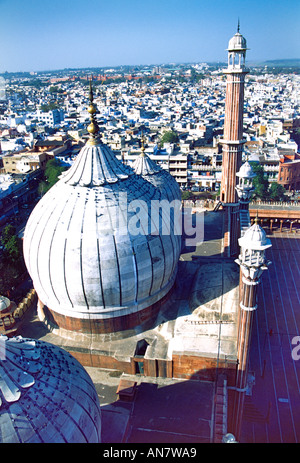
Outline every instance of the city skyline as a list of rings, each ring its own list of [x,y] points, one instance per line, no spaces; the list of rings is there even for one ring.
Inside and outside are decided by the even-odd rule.
[[[299,58],[299,48],[300,34],[297,26],[300,10],[300,5],[296,0],[278,1],[264,1],[240,2],[236,0],[225,2],[218,0],[209,4],[196,0],[188,0],[184,2],[176,0],[156,0],[140,2],[133,0],[126,1],[116,0],[109,2],[90,0],[83,2],[79,0],[46,0],[42,3],[32,0],[25,2],[0,0],[0,72],[37,71],[62,69],[66,68],[109,67],[124,65],[139,65],[187,62],[216,61],[226,61],[227,56],[226,47],[231,36],[236,32],[239,18],[241,25],[241,32],[246,38],[249,49],[247,53],[247,62],[277,59],[292,59]]]

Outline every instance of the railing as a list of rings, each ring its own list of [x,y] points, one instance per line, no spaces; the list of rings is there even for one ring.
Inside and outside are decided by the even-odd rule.
[[[215,171],[220,172],[222,171],[222,167],[220,166],[215,166],[197,165],[193,165],[191,169],[189,170],[198,171]]]
[[[296,201],[290,202],[286,202],[274,201],[276,202],[268,201],[252,201],[249,206],[249,207],[262,206],[274,206],[287,207],[287,208],[292,206],[295,207],[300,207],[300,202]]]
[[[187,174],[186,170],[178,171],[179,170],[173,171],[175,170],[170,170],[170,174],[174,176],[178,175],[181,176],[185,176],[186,178]]]
[[[279,165],[277,166],[263,166],[264,171],[267,172],[278,172],[279,170]]]
[[[184,207],[187,208],[205,208],[212,209],[214,208],[216,203],[214,200],[210,199],[203,199],[201,200],[184,200],[183,203]]]

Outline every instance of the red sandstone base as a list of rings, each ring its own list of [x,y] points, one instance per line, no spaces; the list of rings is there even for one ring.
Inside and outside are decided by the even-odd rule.
[[[105,334],[121,332],[131,330],[139,326],[149,325],[147,328],[154,322],[162,306],[172,295],[175,286],[174,284],[170,291],[160,300],[154,304],[142,310],[124,316],[106,319],[85,319],[69,317],[58,313],[52,310],[39,301],[41,311],[42,311],[45,318],[44,322],[49,324],[54,328],[66,330],[75,333],[80,333],[90,335]]]

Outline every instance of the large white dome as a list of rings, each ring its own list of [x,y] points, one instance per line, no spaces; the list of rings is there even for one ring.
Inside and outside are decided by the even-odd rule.
[[[100,405],[96,390],[89,375],[76,359],[63,349],[46,342],[19,337],[9,339],[5,336],[0,336],[0,376],[1,380],[0,389],[0,443],[101,443],[101,416]]]
[[[162,299],[171,289],[175,279],[180,252],[180,241],[171,229],[171,233],[163,233],[162,228],[165,218],[159,224],[153,220],[152,214],[158,207],[155,201],[162,198],[160,192],[151,184],[117,159],[111,150],[96,138],[88,142],[79,154],[73,165],[37,204],[30,216],[24,234],[24,256],[27,267],[40,301],[50,310],[57,324],[71,330],[76,329],[85,332],[102,332],[103,321],[132,315],[128,325],[124,318],[122,323],[105,325],[104,332],[113,331],[140,324],[139,313]],[[132,225],[137,223],[140,228],[139,234]],[[70,316],[73,320],[67,321]]]

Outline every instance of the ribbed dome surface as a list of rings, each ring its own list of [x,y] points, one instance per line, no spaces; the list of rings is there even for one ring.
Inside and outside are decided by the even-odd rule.
[[[61,348],[45,342],[18,337],[10,339],[0,335],[0,443],[101,443],[101,415],[98,397],[92,381],[86,371],[75,358]]]
[[[0,312],[5,310],[6,309],[10,306],[10,300],[6,297],[4,296],[0,296]]]
[[[133,313],[150,306],[165,296],[174,283],[180,251],[180,241],[171,230],[171,234],[163,234],[160,225],[153,219],[152,214],[156,207],[151,205],[151,199],[161,200],[161,193],[150,183],[120,162],[108,147],[99,143],[94,146],[88,144],[82,149],[73,165],[38,203],[28,220],[24,236],[24,258],[40,300],[52,310],[66,316],[90,319],[98,319],[116,317]],[[138,222],[142,233],[137,234],[134,226]]]
[[[258,250],[262,250],[266,249],[271,246],[271,241],[267,237],[265,232],[262,227],[261,227],[255,222],[245,233],[243,237],[239,239],[240,246],[246,249]]]
[[[247,160],[241,167],[238,173],[237,174],[238,177],[246,179],[253,179],[256,175],[253,171],[252,167],[251,166]]]
[[[245,50],[247,49],[247,45],[246,40],[238,31],[229,41],[228,48],[229,51],[240,50]]]
[[[102,186],[100,185],[115,183],[119,180],[126,179],[130,175],[132,175],[132,171],[118,161],[116,157],[111,152],[109,148],[105,145],[91,146],[87,144],[80,152],[73,168],[68,170],[62,177],[64,183],[74,186],[74,185],[87,186]]]

